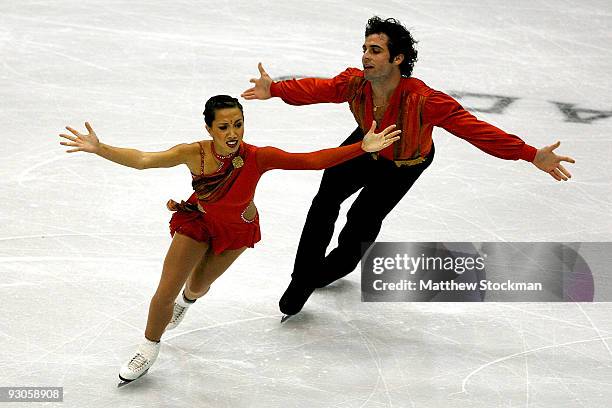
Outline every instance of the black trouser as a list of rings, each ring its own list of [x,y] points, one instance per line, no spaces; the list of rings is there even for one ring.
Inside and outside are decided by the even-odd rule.
[[[295,260],[292,278],[312,286],[322,287],[352,272],[360,261],[363,252],[362,243],[373,243],[378,235],[383,220],[402,198],[421,174],[430,164],[434,155],[433,147],[425,162],[412,166],[397,167],[394,162],[381,158],[377,160],[367,153],[324,171],[320,186],[309,210],[300,240]],[[361,188],[362,189],[347,214],[347,221],[338,238],[338,247],[334,249],[325,257],[325,253],[333,235],[335,221],[338,217],[341,203]],[[341,145],[351,144],[363,139],[364,134],[358,127]]]

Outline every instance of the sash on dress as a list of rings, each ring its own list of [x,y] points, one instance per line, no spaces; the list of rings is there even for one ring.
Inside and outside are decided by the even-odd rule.
[[[213,203],[219,200],[230,190],[241,171],[243,160],[237,160],[235,159],[244,157],[245,148],[242,142],[238,151],[234,154],[227,157],[221,158],[217,155],[216,157],[221,160],[222,166],[216,172],[209,174],[201,174],[194,177],[192,181],[192,185],[198,200],[204,203]],[[179,203],[171,199],[167,203],[167,208],[171,211],[200,211],[197,203],[193,203],[182,201]]]

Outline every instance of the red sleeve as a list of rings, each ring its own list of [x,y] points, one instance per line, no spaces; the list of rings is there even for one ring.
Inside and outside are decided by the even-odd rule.
[[[513,160],[521,159],[532,162],[538,149],[527,144],[517,136],[509,134],[486,122],[479,120],[473,115],[464,109],[458,102],[448,95],[435,90],[428,98],[423,111],[423,121],[443,128],[449,132],[467,141],[486,153],[502,159]]]
[[[361,141],[350,145],[316,151],[308,153],[290,153],[274,147],[262,147],[257,149],[256,158],[260,174],[273,169],[298,170],[319,170],[331,167],[349,160],[365,153],[361,148]]]
[[[320,103],[340,103],[345,102],[349,99],[348,91],[349,79],[353,76],[363,76],[362,70],[354,68],[349,68],[332,79],[311,78],[297,79],[276,82],[272,83],[270,91],[273,97],[279,97],[285,102],[292,105],[302,105]]]

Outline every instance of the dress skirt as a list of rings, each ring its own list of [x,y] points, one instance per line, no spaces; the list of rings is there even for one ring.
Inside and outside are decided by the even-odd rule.
[[[177,232],[200,242],[209,242],[214,253],[218,254],[226,250],[230,250],[239,249],[243,247],[254,247],[255,243],[259,242],[261,237],[258,213],[252,221],[231,222],[223,221],[223,217],[217,214],[213,215],[196,210],[178,210],[172,216],[170,222],[170,232],[172,236]],[[193,194],[187,202],[197,204],[197,198]]]

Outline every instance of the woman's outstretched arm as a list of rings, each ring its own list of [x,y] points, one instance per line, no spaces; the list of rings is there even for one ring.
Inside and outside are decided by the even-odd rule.
[[[261,173],[274,169],[297,170],[318,170],[328,168],[344,162],[360,155],[366,152],[377,152],[389,146],[400,138],[399,136],[400,130],[393,130],[397,126],[391,125],[379,133],[375,133],[376,123],[374,120],[369,131],[364,137],[362,141],[350,145],[316,151],[308,153],[291,153],[272,147],[264,147],[259,149],[257,155],[257,161],[258,167]]]
[[[135,149],[114,147],[100,142],[95,132],[89,123],[85,122],[88,133],[82,134],[67,125],[66,129],[73,134],[60,134],[59,136],[68,140],[60,142],[61,145],[73,147],[66,152],[71,153],[80,151],[95,154],[103,158],[128,167],[139,169],[171,167],[181,164],[185,164],[193,147],[188,144],[180,144],[162,152],[143,152]]]

